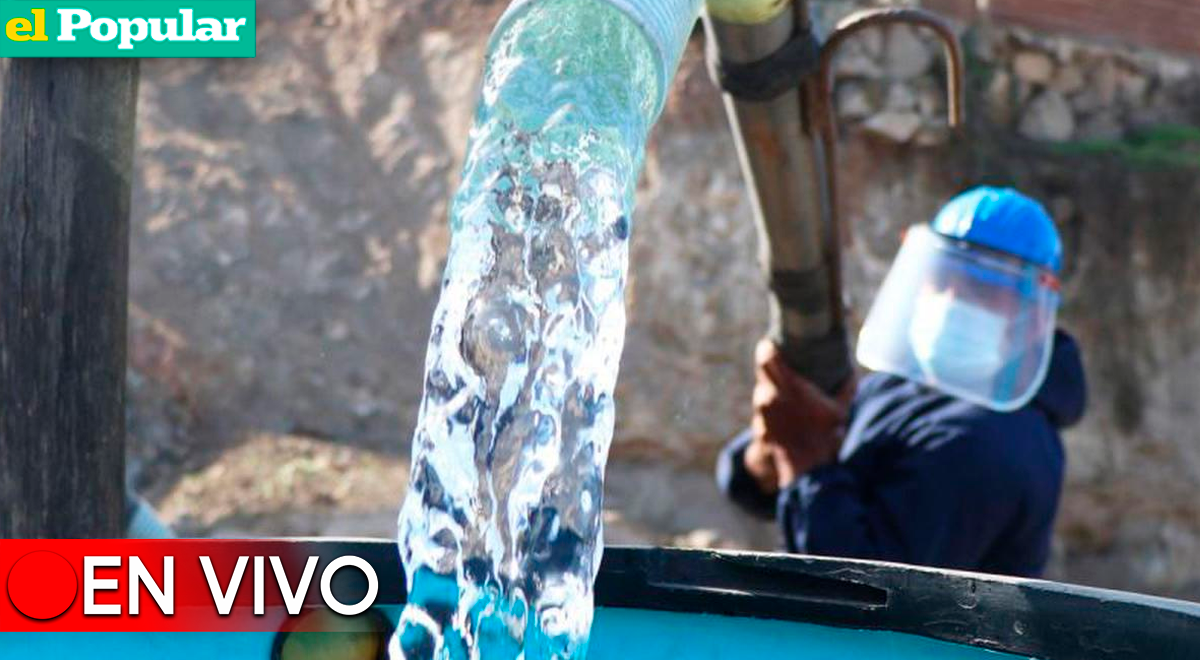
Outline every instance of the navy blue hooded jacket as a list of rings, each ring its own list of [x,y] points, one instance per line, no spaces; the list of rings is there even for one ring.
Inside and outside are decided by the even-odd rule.
[[[776,496],[765,496],[745,469],[743,457],[751,436],[743,433],[724,450],[718,465],[718,481],[724,493],[744,508],[765,518],[776,517],[783,530],[786,548],[789,552],[877,560],[1030,577],[1040,576],[1047,562],[1064,472],[1064,451],[1058,431],[1080,421],[1086,406],[1086,384],[1078,346],[1061,330],[1056,336],[1048,377],[1031,404],[1013,413],[997,413],[895,376],[874,374],[862,379],[851,408],[847,435],[838,462],[815,469]]]

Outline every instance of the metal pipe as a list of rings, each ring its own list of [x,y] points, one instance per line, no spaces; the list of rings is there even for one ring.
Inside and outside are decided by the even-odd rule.
[[[836,146],[836,132],[832,133],[832,139],[829,131],[836,126],[836,108],[831,96],[834,87],[833,62],[840,48],[847,40],[865,30],[900,23],[931,29],[943,44],[948,71],[947,90],[948,123],[951,128],[960,128],[965,118],[964,82],[965,76],[964,57],[956,35],[950,25],[937,15],[924,10],[908,8],[889,8],[856,12],[840,21],[821,50],[820,77],[823,94],[822,104],[824,112],[823,138],[827,148]]]
[[[856,13],[842,21],[826,43],[817,47],[807,0],[709,0],[705,23],[714,60],[719,61],[723,84],[740,96],[726,94],[725,101],[750,193],[760,241],[760,260],[770,283],[771,337],[794,369],[826,391],[837,392],[852,374],[844,318],[836,162],[837,134],[832,93],[832,60],[841,44],[861,30],[886,24],[905,23],[931,28],[945,44],[950,76],[950,124],[956,127],[962,120],[962,55],[950,26],[935,15],[916,9],[882,9]],[[734,80],[740,76],[755,80],[775,77],[795,87],[771,98],[779,86],[759,87]],[[795,47],[801,42],[812,48],[807,62]]]
[[[750,196],[759,236],[759,260],[771,285],[769,333],[793,368],[830,392],[839,388],[852,372],[844,336],[844,322],[840,288],[837,281],[838,238],[829,208],[825,146],[819,133],[820,119],[813,111],[822,96],[814,76],[808,76],[804,84],[769,101],[747,101],[725,94],[725,102]],[[731,3],[711,3],[703,20],[710,43],[722,61],[738,64],[755,63],[779,51],[794,35],[812,32],[807,2],[776,2],[770,3],[780,9],[769,21],[748,25],[731,21]]]

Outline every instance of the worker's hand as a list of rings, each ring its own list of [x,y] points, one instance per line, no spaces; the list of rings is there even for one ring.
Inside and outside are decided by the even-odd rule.
[[[748,445],[743,455],[743,462],[747,472],[755,481],[760,491],[767,495],[773,495],[779,492],[779,474],[777,466],[777,454],[780,448],[765,443],[754,437]]]
[[[752,420],[753,441],[747,451],[747,468],[752,451],[771,456],[778,490],[789,486],[803,474],[822,465],[835,461],[844,438],[848,407],[854,391],[854,382],[849,383],[838,398],[829,397],[808,381],[791,370],[773,342],[764,339],[756,348],[756,385],[753,397],[754,414]],[[761,476],[756,474],[756,479],[767,478],[766,469]]]

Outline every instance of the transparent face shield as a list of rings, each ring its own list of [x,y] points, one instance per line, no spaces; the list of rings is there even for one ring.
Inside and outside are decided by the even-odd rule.
[[[857,359],[866,368],[907,378],[970,402],[1004,413],[1025,406],[1036,394],[1044,380],[1049,364],[1059,302],[1057,278],[1049,271],[1002,254],[943,237],[923,225],[910,228],[900,252],[868,316],[859,339]]]

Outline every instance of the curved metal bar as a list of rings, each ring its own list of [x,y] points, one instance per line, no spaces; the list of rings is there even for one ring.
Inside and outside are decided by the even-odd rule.
[[[949,127],[958,129],[965,120],[964,80],[965,70],[963,53],[957,37],[949,23],[936,14],[916,8],[887,8],[859,11],[840,21],[822,49],[818,77],[818,100],[814,112],[823,148],[829,164],[827,176],[830,213],[838,233],[845,231],[840,223],[838,174],[836,166],[837,132],[836,105],[833,98],[833,61],[841,46],[850,38],[867,29],[898,24],[914,25],[932,30],[943,44],[948,68],[948,99]],[[847,240],[843,233],[842,240]]]
[[[949,23],[939,16],[929,11],[913,8],[887,8],[856,12],[840,21],[822,50],[820,73],[822,82],[827,90],[832,87],[832,64],[834,56],[846,40],[866,29],[897,24],[906,24],[929,29],[943,42],[948,67],[948,101],[949,123],[952,128],[960,127],[964,119],[964,77],[965,71],[963,53],[957,37]]]

